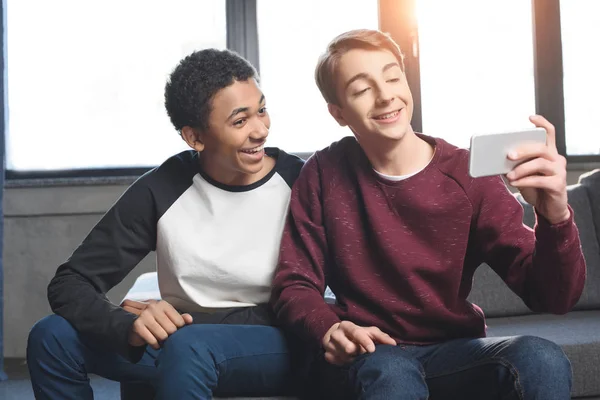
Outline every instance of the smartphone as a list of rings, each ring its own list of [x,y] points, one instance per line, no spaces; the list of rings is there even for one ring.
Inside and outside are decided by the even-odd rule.
[[[525,144],[533,142],[546,144],[546,130],[542,128],[533,128],[531,129],[503,133],[489,134],[480,134],[472,136],[470,144],[469,173],[471,177],[475,178],[479,177],[506,174],[511,171],[519,162],[507,159],[509,152]]]

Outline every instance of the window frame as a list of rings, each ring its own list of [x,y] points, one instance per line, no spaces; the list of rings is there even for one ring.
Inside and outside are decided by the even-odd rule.
[[[568,164],[568,169],[591,169],[600,167],[600,155],[567,155],[566,148],[565,114],[564,110],[563,67],[560,10],[560,0],[530,0],[532,4],[534,59],[535,105],[536,113],[544,116],[555,126],[557,148],[560,154],[566,157]],[[422,132],[422,117],[420,79],[419,36],[415,10],[417,0],[379,0],[379,10],[380,30],[389,33],[394,40],[399,44],[405,55],[405,61],[407,80],[413,94],[414,106],[414,113],[412,122],[413,130]]]

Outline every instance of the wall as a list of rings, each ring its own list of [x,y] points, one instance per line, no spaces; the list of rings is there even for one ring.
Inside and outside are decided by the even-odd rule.
[[[57,268],[71,253],[102,215],[118,198],[128,185],[119,185],[13,188],[6,188],[4,202],[5,212],[4,245],[4,351],[6,357],[25,357],[27,332],[37,320],[50,313],[46,297],[46,286]],[[114,302],[120,301],[135,278],[142,273],[156,269],[154,255],[150,254],[122,283],[109,292],[108,297]],[[569,183],[575,183],[583,170],[571,170],[568,177]]]
[[[105,185],[99,186],[48,187],[26,188],[5,188],[4,256],[4,357],[24,357],[28,331],[37,320],[51,312],[46,297],[46,288],[57,267],[69,257],[72,252],[108,208],[115,202],[125,189],[126,185]],[[109,292],[108,297],[114,302],[120,301],[136,277],[144,272],[155,270],[154,253],[144,259],[124,281]]]

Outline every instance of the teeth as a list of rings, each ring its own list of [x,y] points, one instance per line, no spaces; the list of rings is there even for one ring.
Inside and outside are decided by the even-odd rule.
[[[395,117],[398,113],[398,111],[394,111],[394,112],[389,113],[376,117],[376,119],[389,119]]]
[[[248,154],[254,154],[263,150],[264,146],[265,145],[261,145],[252,149],[244,150],[241,151]]]

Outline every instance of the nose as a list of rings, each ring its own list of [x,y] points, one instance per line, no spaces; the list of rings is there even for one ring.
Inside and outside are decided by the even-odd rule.
[[[251,139],[259,141],[265,140],[269,133],[269,128],[261,119],[257,119],[254,124],[253,127],[251,135],[250,134]]]
[[[393,102],[394,99],[394,95],[392,91],[392,88],[388,87],[385,83],[380,85],[379,86],[377,92],[377,103],[382,106],[388,105],[389,103]]]

